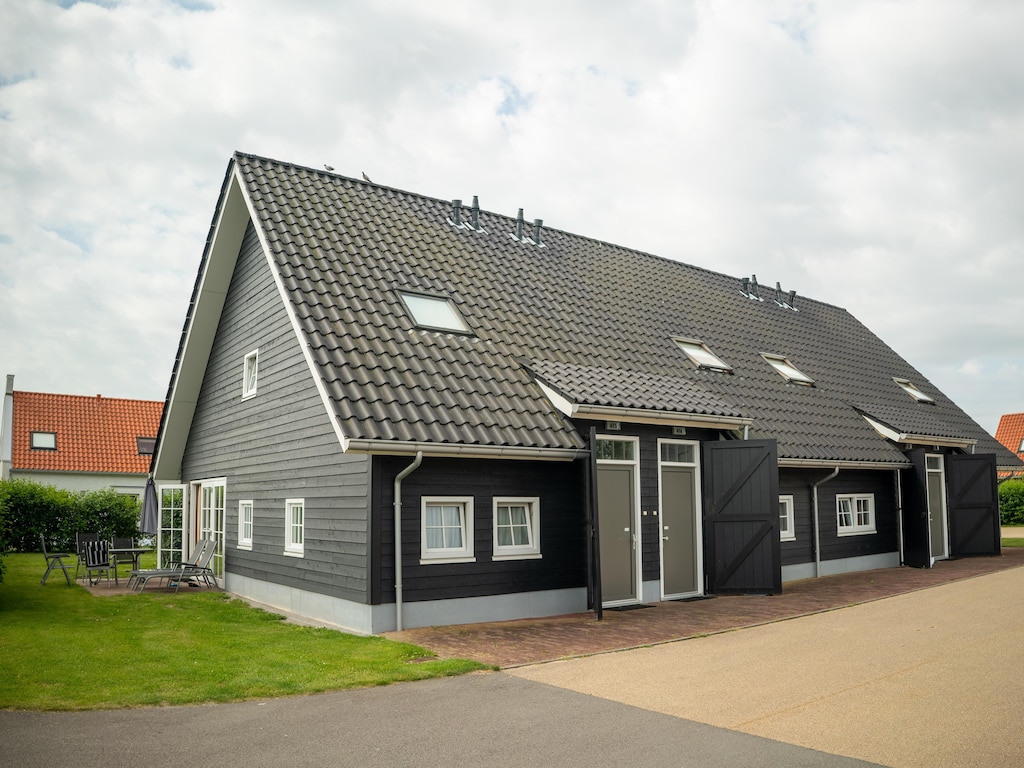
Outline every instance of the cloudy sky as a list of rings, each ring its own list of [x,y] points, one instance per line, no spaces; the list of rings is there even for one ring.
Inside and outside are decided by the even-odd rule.
[[[592,0],[502,3],[467,0],[125,0],[0,0],[0,374],[13,373],[18,390],[163,400],[207,231],[228,160],[235,149],[337,172],[444,199],[479,197],[483,208],[528,219],[738,276],[756,274],[759,282],[846,307],[993,433],[1001,413],[1024,411],[1024,4],[1018,0],[835,2]]]

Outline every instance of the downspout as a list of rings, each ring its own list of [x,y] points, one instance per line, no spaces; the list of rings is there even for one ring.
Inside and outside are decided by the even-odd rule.
[[[819,510],[818,499],[818,487],[835,478],[840,473],[840,469],[837,465],[833,472],[812,485],[813,522],[814,540],[815,572],[815,578],[820,577],[820,568],[821,564],[820,551]]]
[[[415,458],[412,463],[400,472],[395,478],[394,487],[394,558],[396,601],[396,631],[402,631],[403,627],[402,613],[403,591],[402,564],[401,507],[401,484],[403,480],[420,466],[423,456],[422,451],[417,451]]]

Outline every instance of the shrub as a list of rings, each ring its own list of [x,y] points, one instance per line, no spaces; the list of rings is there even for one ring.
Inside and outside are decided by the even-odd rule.
[[[24,480],[0,481],[0,519],[3,525],[0,534],[9,549],[24,552],[37,552],[40,548],[40,535],[45,535],[48,545],[57,550],[74,551],[76,532],[97,532],[101,538],[122,537],[137,537],[140,502],[136,497],[119,493],[111,489],[83,492],[75,492]]]
[[[1024,480],[1016,479],[1005,481],[999,485],[999,503],[1001,524],[1011,526],[1024,526]]]

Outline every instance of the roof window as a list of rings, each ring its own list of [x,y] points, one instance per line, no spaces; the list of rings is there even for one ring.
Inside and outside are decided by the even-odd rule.
[[[137,436],[137,450],[139,455],[152,455],[155,449],[156,437],[151,437]]]
[[[52,432],[32,431],[30,438],[30,447],[34,450],[57,450],[56,432]]]
[[[924,393],[908,380],[894,377],[893,379],[903,390],[917,401],[925,403],[935,403],[932,398]]]
[[[401,292],[400,296],[417,325],[426,329],[448,331],[463,333],[470,333],[469,328],[461,317],[453,304],[445,298]]]
[[[691,361],[700,368],[727,372],[731,372],[732,368],[718,357],[702,342],[698,340],[679,338],[674,337],[673,340],[681,350],[685,352]]]
[[[798,369],[789,359],[782,356],[766,354],[762,353],[762,357],[781,375],[788,381],[809,386],[813,386],[815,381]]]

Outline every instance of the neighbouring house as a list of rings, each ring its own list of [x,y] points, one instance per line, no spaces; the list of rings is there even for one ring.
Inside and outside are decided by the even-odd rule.
[[[86,491],[112,488],[117,492],[142,497],[146,483],[164,403],[157,401],[28,392],[14,390],[14,375],[8,375],[0,426],[0,475],[5,479],[24,479],[73,491]]]
[[[776,288],[528,222],[453,201],[443,201],[326,172],[239,153],[230,160],[174,364],[153,464],[161,506],[160,548],[174,557],[202,536],[218,541],[217,574],[229,592],[367,634],[407,627],[551,615],[727,592],[778,593],[788,580],[902,564],[924,567],[951,556],[1000,554],[996,471],[1023,465],[905,360],[842,308]]]
[[[1000,443],[1022,460],[1024,460],[1024,413],[1015,413],[1011,414],[1003,414],[1000,419],[995,436]],[[1020,476],[1022,470],[1012,472],[1006,471],[1000,473],[1000,477]]]

